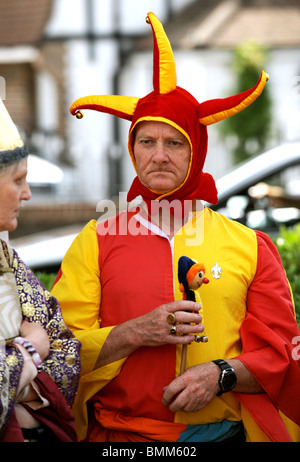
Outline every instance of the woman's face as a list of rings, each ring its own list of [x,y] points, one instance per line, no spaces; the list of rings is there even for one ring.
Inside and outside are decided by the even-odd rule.
[[[24,159],[7,167],[2,173],[0,169],[0,231],[12,231],[16,229],[18,223],[17,220],[19,212],[22,207],[22,201],[31,199],[31,192],[28,184],[26,180],[27,174],[27,159]]]

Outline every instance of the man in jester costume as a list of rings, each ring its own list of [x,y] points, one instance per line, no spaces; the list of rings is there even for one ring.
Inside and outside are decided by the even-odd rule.
[[[267,236],[249,229],[203,206],[201,200],[217,203],[217,193],[213,177],[203,171],[207,148],[207,126],[236,114],[251,104],[260,95],[268,78],[264,70],[255,87],[235,96],[198,103],[193,96],[176,84],[176,72],[172,49],[161,24],[152,12],[146,18],[152,28],[154,44],[153,92],[142,98],[113,95],[84,97],[74,102],[70,108],[71,114],[82,117],[81,110],[88,109],[109,113],[130,121],[128,149],[137,174],[128,193],[128,202],[141,195],[144,205],[131,208],[104,222],[91,221],[76,238],[63,261],[52,292],[60,302],[65,322],[81,342],[82,373],[74,408],[79,438],[88,441],[142,441],[147,442],[204,441],[299,441],[300,408],[299,391],[300,371],[293,341],[299,336],[289,284],[276,249]],[[181,256],[204,265],[209,283],[198,288],[201,293],[201,308],[196,301],[183,300],[178,277],[178,263]],[[180,374],[181,353],[184,347],[187,351],[186,366]],[[205,330],[208,342],[193,341]],[[167,227],[164,212],[169,206],[170,218]]]

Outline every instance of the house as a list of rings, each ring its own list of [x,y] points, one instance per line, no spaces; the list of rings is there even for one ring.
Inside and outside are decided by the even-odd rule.
[[[68,108],[76,98],[90,94],[121,94],[135,96],[143,96],[152,90],[152,35],[145,21],[144,3],[133,0],[42,0],[0,0],[0,96],[6,96],[6,105],[23,136],[30,151],[60,166],[64,172],[64,181],[56,188],[34,191],[33,198],[26,206],[20,220],[19,232],[78,222],[83,223],[92,218],[97,218],[96,205],[99,200],[118,196],[118,192],[127,190],[135,174],[126,150],[129,122],[117,119],[109,115],[87,111],[82,121],[70,116]],[[178,84],[192,93],[200,102],[212,98],[228,96],[234,87],[235,77],[231,67],[233,50],[237,44],[251,38],[269,47],[267,70],[270,76],[269,86],[272,94],[274,118],[273,135],[270,146],[299,138],[300,100],[300,3],[295,0],[164,0],[151,0],[151,7],[163,23],[175,54]],[[209,151],[205,169],[218,178],[232,163],[230,151],[221,138],[215,125],[209,128]]]
[[[265,66],[270,78],[268,85],[272,97],[273,119],[272,136],[267,147],[272,147],[287,141],[299,140],[300,134],[300,3],[295,0],[212,0],[208,2],[204,0],[197,0],[163,23],[164,27],[172,45],[176,63],[178,84],[192,93],[199,102],[209,99],[229,96],[234,93],[235,77],[232,67],[233,51],[241,43],[251,40],[257,42],[267,49],[267,60]],[[144,88],[138,88],[142,95],[151,90],[152,38],[151,33],[137,42],[123,71],[123,91],[132,94],[137,82],[144,82]],[[220,136],[218,125],[208,127],[209,137],[208,155],[204,169],[218,178],[232,166],[231,153]]]

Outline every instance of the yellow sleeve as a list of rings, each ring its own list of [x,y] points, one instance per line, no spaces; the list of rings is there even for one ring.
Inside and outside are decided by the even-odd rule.
[[[98,391],[118,374],[126,358],[94,370],[94,366],[108,335],[114,326],[101,328],[100,306],[101,300],[101,290],[99,266],[98,262],[99,250],[97,235],[97,221],[91,220],[75,239],[64,257],[61,267],[61,276],[52,289],[52,293],[57,299],[61,307],[63,317],[67,325],[81,343],[81,376],[77,395],[73,409],[80,439],[84,437],[87,420],[87,415],[85,403]]]

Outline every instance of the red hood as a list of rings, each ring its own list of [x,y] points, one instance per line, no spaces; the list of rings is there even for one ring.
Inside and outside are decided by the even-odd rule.
[[[140,99],[138,103],[133,117],[129,135],[128,149],[135,166],[135,161],[133,151],[133,132],[136,124],[144,120],[155,120],[165,122],[180,130],[187,138],[191,146],[191,162],[187,177],[182,185],[175,191],[163,195],[154,192],[143,186],[137,176],[135,179],[128,193],[128,200],[129,202],[140,194],[145,200],[154,200],[160,198],[167,198],[170,202],[174,199],[180,200],[189,199],[201,199],[216,204],[218,200],[217,196],[217,192],[213,178],[208,174],[203,174],[203,168],[206,157],[208,139],[206,127],[199,123],[199,104],[192,95],[180,87],[176,87],[176,89],[167,94],[160,94],[154,91],[145,97]]]

